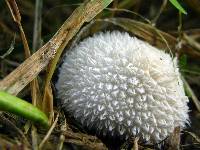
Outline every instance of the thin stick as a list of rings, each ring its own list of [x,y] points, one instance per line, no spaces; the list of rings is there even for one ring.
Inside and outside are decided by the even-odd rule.
[[[197,51],[200,52],[200,44],[192,38],[184,33],[183,35],[183,39],[191,46]]]
[[[41,148],[43,147],[45,143],[48,139],[56,125],[58,120],[59,114],[57,114],[56,118],[51,127],[45,136],[42,141],[39,145],[39,149],[43,149]]]
[[[37,138],[38,140],[37,135],[37,129],[33,124],[31,129],[32,143],[32,149],[34,150],[38,150],[38,141]]]
[[[134,140],[134,144],[132,150],[138,150],[139,149],[138,145],[139,137],[136,137]]]
[[[57,147],[57,150],[62,150],[63,148],[63,144],[65,140],[65,137],[63,133],[64,132],[67,130],[67,124],[65,116],[64,118],[64,122],[65,123],[61,124],[61,129],[60,129],[62,133],[60,134],[59,143]]]

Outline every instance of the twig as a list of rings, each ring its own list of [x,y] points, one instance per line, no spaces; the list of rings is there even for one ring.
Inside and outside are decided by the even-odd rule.
[[[48,139],[56,125],[58,120],[59,114],[57,114],[56,118],[51,127],[45,136],[42,141],[39,145],[39,149],[43,149],[41,148],[43,147],[45,143]]]
[[[58,150],[62,150],[63,149],[63,145],[65,140],[65,137],[62,133],[60,136],[59,143],[57,149]]]
[[[65,137],[63,133],[64,132],[67,130],[67,126],[66,119],[64,116],[64,122],[65,123],[61,124],[61,132],[62,132],[60,136],[59,143],[57,147],[57,150],[62,150],[63,148],[63,144],[65,140]]]
[[[195,134],[191,132],[187,131],[184,131],[184,132],[189,134],[191,136],[196,140],[196,143],[197,141],[199,145],[200,143],[200,137],[199,137]]]
[[[139,149],[138,142],[139,141],[139,137],[136,137],[134,140],[134,144],[132,150],[138,150]]]
[[[33,124],[31,129],[32,143],[32,149],[34,150],[38,150],[38,141],[37,138],[38,140],[37,135],[37,129]]]

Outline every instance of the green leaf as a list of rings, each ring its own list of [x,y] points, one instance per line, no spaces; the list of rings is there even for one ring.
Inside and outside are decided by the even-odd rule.
[[[186,69],[187,65],[187,54],[186,56],[185,54],[181,56],[179,60],[179,65],[181,69]]]
[[[0,110],[2,111],[6,111],[12,113],[16,115],[18,115],[32,121],[44,125],[44,127],[48,127],[49,126],[48,121],[48,119],[46,115],[36,107],[29,103],[19,98],[9,94],[3,91],[0,91]]]
[[[169,0],[181,13],[186,14],[187,14],[187,13],[183,7],[181,6],[177,0]]]

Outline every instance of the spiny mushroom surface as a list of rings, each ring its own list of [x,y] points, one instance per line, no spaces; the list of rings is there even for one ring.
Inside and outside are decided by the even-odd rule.
[[[183,129],[188,122],[188,107],[187,105],[188,99],[185,95],[182,81],[181,81],[176,59],[171,58],[170,55],[154,47],[143,41],[131,36],[125,32],[113,31],[111,32],[99,33],[82,41],[69,52],[66,55],[60,70],[58,81],[56,85],[58,97],[63,105],[64,109],[85,127],[92,130],[101,135],[119,136],[124,138],[128,138],[132,136],[139,136],[141,139],[152,142],[158,142],[166,138],[178,125]]]

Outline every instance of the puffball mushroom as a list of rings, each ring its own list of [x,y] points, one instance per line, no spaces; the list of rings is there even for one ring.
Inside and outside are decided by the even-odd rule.
[[[185,94],[179,71],[177,64],[176,58],[171,58],[170,55],[150,45],[146,42],[140,40],[135,37],[131,37],[127,32],[111,31],[113,32],[101,32],[90,37],[82,41],[67,53],[62,64],[56,85],[58,97],[63,105],[64,109],[85,127],[92,130],[95,130],[97,135],[108,135],[112,137],[119,136],[125,139],[137,136],[146,141],[153,142],[158,142],[164,139],[172,133],[175,127],[179,126],[183,129],[189,120],[188,113],[188,107],[187,105],[188,99]]]

